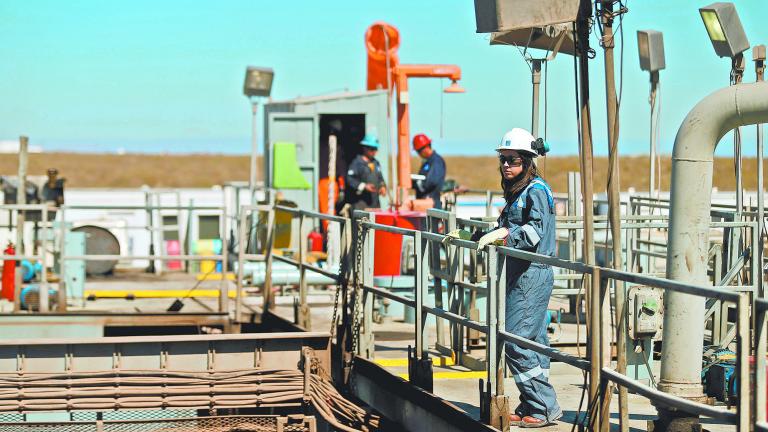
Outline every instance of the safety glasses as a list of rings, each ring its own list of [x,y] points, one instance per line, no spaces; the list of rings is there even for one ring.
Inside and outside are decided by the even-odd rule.
[[[499,155],[499,162],[502,167],[505,163],[512,167],[517,167],[522,166],[523,162],[522,158],[515,156],[509,156]]]

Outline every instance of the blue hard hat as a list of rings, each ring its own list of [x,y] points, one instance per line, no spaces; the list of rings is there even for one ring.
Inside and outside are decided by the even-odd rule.
[[[363,146],[370,147],[376,149],[380,148],[379,147],[379,142],[375,135],[371,134],[366,134],[363,139],[360,143]]]

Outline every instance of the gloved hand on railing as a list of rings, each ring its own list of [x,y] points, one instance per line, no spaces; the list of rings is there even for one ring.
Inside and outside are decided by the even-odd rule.
[[[446,245],[451,243],[452,239],[469,240],[471,239],[472,235],[469,231],[461,229],[456,229],[446,234],[446,235],[442,241],[442,243]]]
[[[508,228],[498,228],[480,237],[478,244],[478,250],[482,250],[489,244],[494,243],[498,245],[503,245],[505,239],[508,235]]]

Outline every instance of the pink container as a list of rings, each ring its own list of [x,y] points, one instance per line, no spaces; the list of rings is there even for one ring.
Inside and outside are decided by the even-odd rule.
[[[165,240],[165,246],[166,252],[168,256],[180,255],[181,249],[181,244],[179,240]],[[166,261],[166,268],[169,270],[182,270],[182,265],[181,261]]]

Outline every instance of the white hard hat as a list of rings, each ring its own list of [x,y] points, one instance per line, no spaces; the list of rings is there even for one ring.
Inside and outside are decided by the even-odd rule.
[[[513,129],[505,133],[496,149],[497,152],[503,150],[513,150],[526,153],[532,157],[538,157],[539,153],[533,148],[536,138],[531,133],[524,129],[520,128],[513,128]]]

